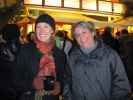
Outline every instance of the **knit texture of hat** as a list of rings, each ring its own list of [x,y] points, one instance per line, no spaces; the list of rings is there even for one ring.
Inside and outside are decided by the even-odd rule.
[[[50,15],[46,14],[44,14],[40,15],[36,20],[35,27],[36,29],[36,25],[39,23],[44,22],[50,25],[55,32],[55,21]]]

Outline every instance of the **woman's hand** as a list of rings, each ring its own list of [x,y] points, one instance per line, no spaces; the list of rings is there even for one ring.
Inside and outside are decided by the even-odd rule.
[[[55,81],[54,86],[54,90],[51,91],[51,94],[54,95],[59,95],[59,94],[61,91],[61,87],[59,82],[57,81]]]
[[[44,89],[43,78],[44,77],[40,77],[38,76],[34,78],[33,82],[33,86],[36,90],[40,90]]]

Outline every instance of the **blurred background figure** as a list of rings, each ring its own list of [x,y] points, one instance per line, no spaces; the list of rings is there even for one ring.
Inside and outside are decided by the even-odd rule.
[[[27,36],[27,41],[28,43],[32,43],[34,41],[35,37],[35,32],[29,32]]]
[[[69,50],[70,50],[72,46],[72,42],[71,41],[67,36],[67,31],[62,30],[64,31],[59,30],[58,32],[57,30],[56,36],[56,40],[55,38],[56,42],[56,46],[62,50],[66,53],[67,56],[69,52]]]
[[[119,42],[119,40],[121,36],[121,32],[119,31],[114,34],[116,34],[116,38]]]
[[[119,39],[120,44],[124,43],[124,41],[127,41],[130,37],[127,29],[122,29],[121,32]]]
[[[119,49],[120,48],[119,41],[112,36],[112,28],[107,26],[108,27],[105,27],[102,35],[102,39],[103,41],[106,45],[111,47],[112,48],[118,53],[120,52]]]
[[[12,52],[16,55],[19,49],[20,45],[19,36],[20,36],[20,32],[19,27],[15,24],[7,24],[7,26],[6,24],[4,28],[3,26],[2,32],[2,36],[3,38],[6,42],[6,43],[10,48]]]
[[[133,92],[133,36],[129,35],[128,31],[125,29],[124,28],[121,32],[121,35],[119,40],[120,42],[120,53],[123,63],[124,61],[126,72],[127,70],[127,74],[131,87]]]
[[[2,33],[2,37],[4,41],[0,43],[0,98],[3,98],[5,100],[15,100],[16,94],[16,93],[13,87],[13,81],[14,77],[13,79],[14,70],[15,66],[14,65],[17,53],[18,53],[20,46],[19,41],[19,37],[20,33],[19,28],[16,24],[8,24],[4,26],[1,32]]]
[[[96,29],[96,33],[95,38],[97,39],[101,39],[101,34],[100,30]]]

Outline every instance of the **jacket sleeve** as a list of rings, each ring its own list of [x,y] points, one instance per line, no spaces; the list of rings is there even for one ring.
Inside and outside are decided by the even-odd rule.
[[[71,93],[72,91],[71,92],[72,88],[71,90],[72,85],[72,81],[71,77],[72,79],[71,72],[69,65],[67,64],[65,67],[65,72],[64,83],[63,94],[64,100],[72,100],[72,96]]]
[[[112,78],[112,87],[111,96],[111,100],[128,100],[129,96],[130,91],[131,93],[129,82],[125,71],[124,66],[120,58],[116,52],[112,51],[110,58],[110,63]]]
[[[31,78],[29,78],[31,74],[30,75],[31,70],[31,66],[29,66],[30,60],[28,60],[29,58],[27,55],[27,54],[24,48],[22,47],[20,51],[17,56],[15,65],[14,76],[14,86],[17,92],[23,92],[29,90],[29,87],[31,89],[32,88],[31,81],[32,81]]]

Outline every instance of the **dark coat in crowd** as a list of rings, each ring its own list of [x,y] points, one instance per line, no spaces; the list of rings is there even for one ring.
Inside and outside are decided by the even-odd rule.
[[[111,47],[112,48],[118,53],[120,53],[120,49],[119,51],[120,46],[119,41],[116,39],[112,37],[103,37],[103,41],[106,45]]]
[[[15,92],[15,91],[13,87],[13,71],[15,67],[14,66],[15,54],[11,52],[11,50],[8,45],[4,43],[0,43],[0,98],[2,98],[10,100],[15,100],[16,93]]]
[[[112,28],[110,27],[105,27],[104,31],[102,35],[102,39],[104,43],[108,46],[109,46],[114,49],[117,53],[120,53],[120,49],[119,51],[120,46],[119,41],[112,36]]]
[[[121,57],[125,65],[125,69],[126,69],[129,80],[133,91],[133,36],[130,36],[126,35],[128,36],[123,36],[123,38],[121,38],[120,45],[120,51]]]
[[[125,72],[124,67],[118,55],[115,51],[110,48],[106,47],[102,42],[98,42],[98,44],[96,48],[91,52],[88,55],[83,53],[81,49],[78,47],[73,48],[73,49],[70,54],[69,61],[69,63],[72,74],[69,74],[73,77],[70,79],[69,77],[68,83],[65,88],[64,93],[66,100],[128,100],[128,93],[130,93],[130,88],[128,80]]]
[[[15,82],[13,82],[17,85],[15,87],[18,94],[18,98],[19,97],[25,93],[29,91],[31,92],[34,91],[33,84],[33,80],[39,70],[39,66],[40,58],[44,55],[38,51],[34,43],[28,43],[30,44],[26,44],[22,46],[19,53],[17,57],[16,68]],[[53,54],[55,62],[56,68],[56,81],[57,79],[60,83],[61,81],[61,89],[63,86],[63,82],[65,63],[66,61],[64,52],[63,52],[57,48],[55,47],[53,50]],[[52,100],[54,99],[49,99]],[[30,100],[29,98],[28,100]]]
[[[19,28],[16,24],[8,24],[4,26],[1,31],[2,33],[2,37],[3,35],[4,42],[0,43],[0,98],[3,98],[5,100],[15,100],[16,96],[16,91],[14,90],[13,79],[14,79],[13,72],[14,74],[15,64],[16,56],[19,51],[19,45],[20,47],[19,38],[20,33]]]

